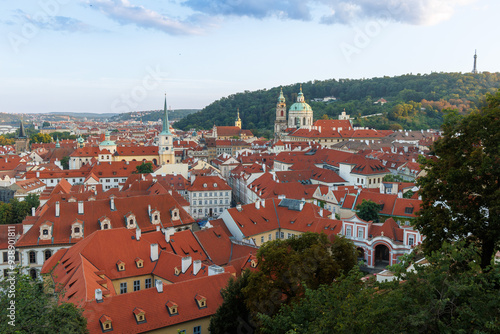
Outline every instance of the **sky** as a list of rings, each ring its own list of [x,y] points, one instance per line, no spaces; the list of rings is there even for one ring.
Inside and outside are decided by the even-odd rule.
[[[500,72],[500,44],[491,40],[498,32],[497,24],[500,1],[488,0],[175,0],[1,0],[0,5],[0,112],[18,113],[78,112],[113,113],[161,109],[165,93],[172,109],[201,108],[220,98],[236,93],[316,80],[392,76],[410,73],[453,72],[472,72],[474,52],[477,48],[479,71]]]

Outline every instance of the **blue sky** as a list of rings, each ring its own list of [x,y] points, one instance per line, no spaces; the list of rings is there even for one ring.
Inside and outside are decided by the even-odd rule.
[[[201,108],[222,97],[246,90],[253,90],[313,80],[391,76],[409,73],[452,72],[468,72],[472,70],[474,49],[478,49],[478,70],[500,72],[500,45],[491,39],[498,31],[497,24],[500,2],[491,0],[278,0],[167,0],[163,1],[143,0],[1,0],[0,5],[0,62],[2,77],[0,81],[0,112],[26,113],[41,112],[124,112],[162,108],[165,91],[171,108]]]

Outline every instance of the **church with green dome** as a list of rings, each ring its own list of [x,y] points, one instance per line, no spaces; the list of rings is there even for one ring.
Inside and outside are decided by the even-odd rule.
[[[302,89],[302,85],[301,87],[296,102],[292,104],[288,112],[288,122],[287,120],[285,99],[281,90],[276,109],[275,134],[275,139],[281,139],[286,129],[309,128],[313,125],[313,111],[309,104],[306,103]]]

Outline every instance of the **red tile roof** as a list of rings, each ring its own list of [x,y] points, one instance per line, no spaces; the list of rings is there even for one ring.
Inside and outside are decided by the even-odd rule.
[[[187,189],[189,191],[224,191],[231,190],[231,188],[224,180],[217,176],[198,176],[194,181]]]
[[[77,242],[78,240],[71,239],[71,224],[77,219],[83,220],[84,224],[83,229],[85,238],[100,228],[99,220],[101,221],[106,217],[110,219],[112,228],[125,227],[125,216],[133,213],[136,217],[137,225],[144,231],[151,231],[156,230],[156,225],[152,224],[148,212],[148,206],[151,206],[151,211],[158,210],[160,211],[161,226],[165,227],[189,225],[193,223],[194,219],[179,205],[171,195],[167,194],[148,196],[118,197],[114,199],[116,210],[111,210],[109,199],[88,201],[84,201],[84,215],[78,215],[78,202],[74,202],[60,201],[60,213],[59,217],[55,217],[55,210],[56,202],[47,208],[38,218],[34,225],[17,243],[17,247],[27,247],[32,245],[59,244],[71,244]],[[45,222],[50,222],[52,225],[52,235],[54,237],[50,240],[39,240],[40,232],[40,226]],[[179,209],[180,220],[172,220],[171,215],[171,209]]]
[[[226,286],[231,274],[224,273],[218,275],[210,276],[174,284],[164,284],[162,293],[157,292],[156,288],[146,289],[134,292],[113,296],[102,303],[90,302],[85,305],[83,314],[88,320],[87,328],[91,334],[103,333],[99,320],[104,314],[112,320],[113,333],[140,333],[166,327],[171,327],[175,329],[182,327],[182,323],[208,317],[214,314],[223,301],[220,290]],[[133,314],[135,307],[144,310],[146,322],[138,324]],[[177,305],[178,315],[170,316],[166,305],[169,303]],[[206,307],[200,309],[195,298],[199,294],[206,298]]]

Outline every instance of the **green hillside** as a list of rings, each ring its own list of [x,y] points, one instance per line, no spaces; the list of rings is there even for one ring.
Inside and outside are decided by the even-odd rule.
[[[134,112],[118,114],[112,117],[110,121],[126,121],[131,119],[142,120],[143,122],[152,121],[156,121],[163,117],[163,110],[156,110],[152,111],[148,111]],[[182,119],[188,115],[201,111],[198,109],[178,109],[169,111],[169,120],[175,120]]]
[[[328,117],[335,118],[345,109],[348,114],[355,118],[355,125],[374,127],[385,129],[394,128],[419,129],[438,128],[442,122],[442,110],[449,108],[459,109],[463,114],[480,106],[487,92],[495,92],[500,86],[500,73],[491,73],[485,72],[480,74],[462,73],[435,73],[420,75],[409,74],[400,76],[365,79],[346,79],[318,81],[310,81],[302,84],[303,92],[307,101],[314,110],[314,118]],[[200,129],[208,129],[215,125],[233,125],[238,107],[244,128],[253,130],[259,135],[269,136],[272,132],[275,116],[275,107],[279,93],[279,86],[268,90],[247,91],[222,98],[210,104],[199,112],[190,115],[175,123],[175,127],[185,130],[193,128]],[[295,101],[299,90],[299,83],[282,87],[288,107]],[[310,102],[315,98],[321,98],[333,95],[337,100],[333,102]],[[380,97],[388,101],[384,105],[374,104]],[[360,119],[361,116],[381,113],[383,115]]]

